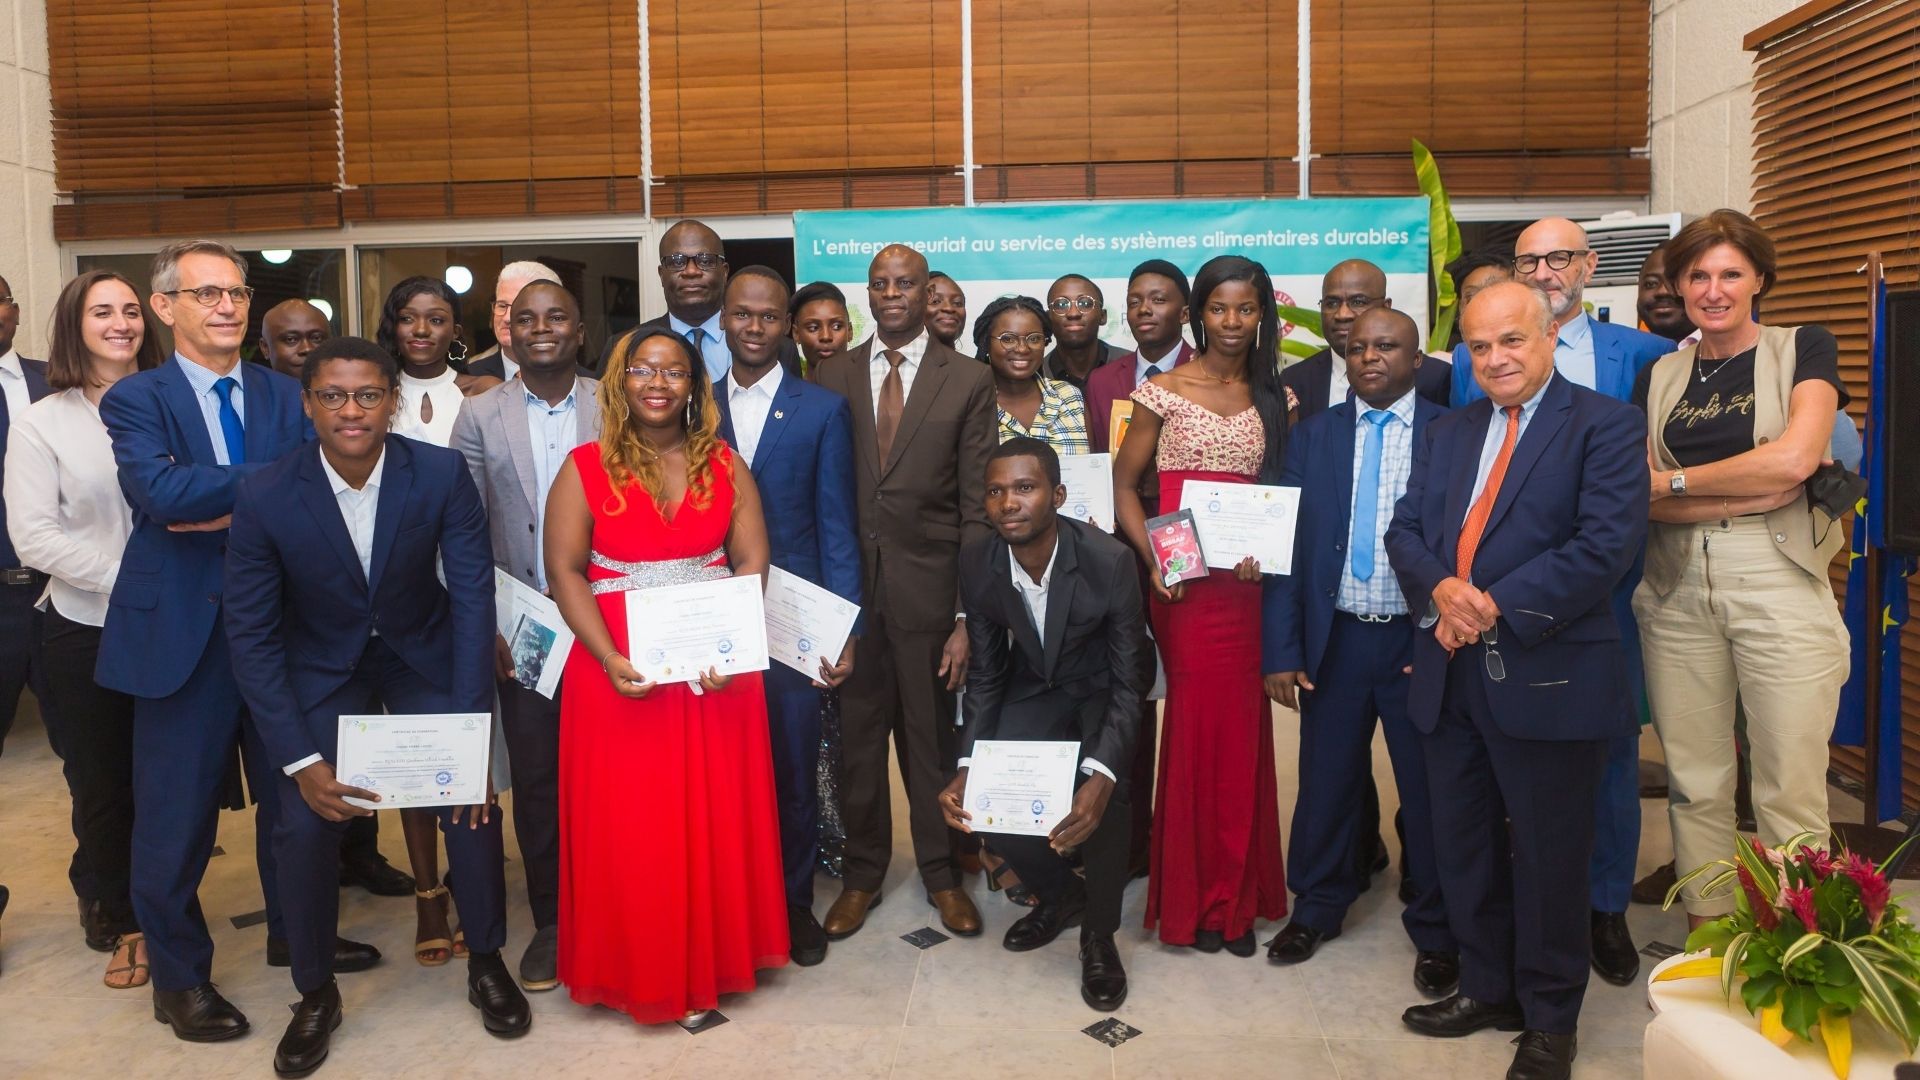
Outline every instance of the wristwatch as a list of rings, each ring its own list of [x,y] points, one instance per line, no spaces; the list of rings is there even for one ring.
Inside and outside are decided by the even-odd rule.
[[[1670,493],[1675,496],[1683,496],[1687,494],[1687,486],[1684,469],[1674,471],[1670,479]]]

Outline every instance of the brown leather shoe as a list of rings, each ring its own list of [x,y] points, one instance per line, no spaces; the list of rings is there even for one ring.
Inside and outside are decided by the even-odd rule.
[[[880,893],[848,888],[843,891],[830,907],[822,926],[828,940],[839,940],[849,937],[861,929],[869,911],[880,904]]]
[[[937,909],[941,922],[946,929],[957,935],[967,937],[978,936],[982,931],[982,922],[977,908],[967,893],[958,887],[931,892],[928,897],[929,904]]]

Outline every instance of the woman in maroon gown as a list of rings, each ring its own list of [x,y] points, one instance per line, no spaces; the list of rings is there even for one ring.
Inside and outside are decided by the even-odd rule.
[[[785,965],[789,947],[774,781],[760,673],[721,677],[710,672],[695,684],[643,682],[627,657],[626,591],[765,572],[769,547],[756,489],[744,463],[717,437],[718,415],[700,357],[679,335],[659,329],[639,331],[617,344],[599,395],[605,425],[600,442],[575,449],[556,477],[545,520],[545,555],[554,597],[577,640],[564,672],[561,707],[559,976],[577,1002],[614,1007],[647,1024],[675,1020],[691,1027],[723,994],[752,990],[758,969]]]
[[[1270,714],[1260,672],[1260,566],[1249,558],[1235,568],[1167,588],[1155,572],[1151,615],[1168,683],[1154,812],[1146,925],[1171,944],[1252,956],[1255,918],[1278,919],[1287,912]],[[1277,368],[1277,318],[1271,283],[1261,265],[1236,256],[1222,256],[1205,263],[1194,280],[1191,323],[1198,350],[1191,362],[1154,377],[1134,392],[1131,424],[1114,463],[1116,514],[1123,533],[1152,568],[1138,481],[1157,460],[1162,513],[1180,509],[1184,482],[1275,483],[1281,470],[1286,430],[1286,403]]]

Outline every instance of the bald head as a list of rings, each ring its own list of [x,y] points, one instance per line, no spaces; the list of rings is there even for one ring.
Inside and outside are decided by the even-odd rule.
[[[900,348],[919,336],[925,324],[928,263],[922,253],[902,244],[890,244],[876,253],[869,266],[868,302],[874,318],[881,344],[889,348]]]
[[[325,314],[305,299],[288,299],[268,310],[261,322],[262,349],[274,369],[297,379],[301,377],[307,355],[331,337],[330,323]]]
[[[1551,377],[1554,370],[1554,352],[1557,339],[1556,322],[1545,294],[1525,281],[1498,282],[1480,291],[1460,314],[1462,338],[1469,351],[1474,377],[1488,397],[1499,407],[1526,403]]]
[[[1386,296],[1387,282],[1385,273],[1376,265],[1361,259],[1350,259],[1337,264],[1324,275],[1320,308],[1322,320],[1322,335],[1334,352],[1343,357],[1347,355],[1348,338],[1358,316],[1363,312],[1377,305],[1391,306]]]
[[[1420,329],[1410,316],[1384,306],[1373,306],[1353,320],[1344,356],[1348,381],[1354,392],[1369,408],[1387,409],[1413,389],[1416,371],[1424,358],[1420,348]]]
[[[1564,324],[1581,311],[1584,287],[1598,267],[1598,255],[1589,249],[1587,234],[1582,226],[1566,218],[1545,218],[1527,227],[1515,241],[1515,277],[1531,283],[1546,293],[1557,324]]]
[[[728,277],[728,268],[721,239],[715,230],[698,220],[688,219],[674,224],[661,236],[659,273],[669,312],[684,322],[698,327],[720,310]]]

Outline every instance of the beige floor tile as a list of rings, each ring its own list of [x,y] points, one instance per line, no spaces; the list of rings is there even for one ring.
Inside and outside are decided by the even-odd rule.
[[[1285,1039],[1228,1037],[1168,1034],[1140,1036],[1113,1050],[1116,1080],[1224,1080],[1255,1077],[1284,1077],[1290,1080],[1335,1080],[1338,1076],[1324,1040],[1316,1038]]]
[[[909,1026],[900,1041],[893,1074],[896,1080],[950,1080],[957,1076],[992,1078],[999,1080],[1110,1080],[1114,1073],[1113,1049],[1079,1032],[1007,1031],[967,1030]]]
[[[684,1036],[689,1042],[672,1075],[690,1080],[757,1080],[776,1076],[787,1080],[883,1080],[891,1074],[895,1052],[903,1030],[897,1025],[871,1026],[825,1023],[794,1024],[733,1021],[693,1036]]]

